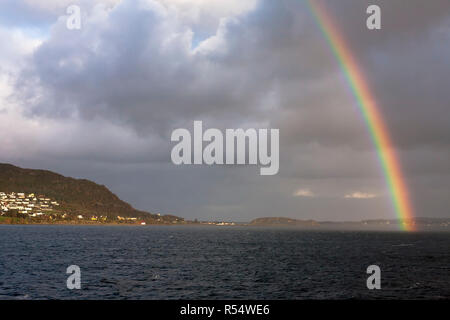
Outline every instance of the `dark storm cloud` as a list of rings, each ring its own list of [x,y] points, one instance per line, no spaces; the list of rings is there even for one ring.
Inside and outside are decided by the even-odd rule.
[[[224,18],[212,18],[205,24],[183,20],[181,14],[160,3],[125,1],[112,8],[92,7],[84,19],[82,30],[66,30],[64,18],[52,24],[49,36],[27,61],[15,88],[16,99],[22,102],[25,117],[72,125],[67,135],[42,138],[40,157],[51,154],[54,160],[34,162],[59,167],[55,159],[66,159],[71,163],[61,167],[61,171],[78,176],[93,177],[142,209],[168,211],[189,217],[239,217],[248,218],[265,215],[289,215],[294,217],[345,218],[389,216],[384,183],[369,134],[338,65],[304,1],[267,1],[258,1],[254,9]],[[421,205],[420,215],[442,215],[436,208],[445,208],[449,201],[439,192],[449,188],[450,165],[443,159],[450,158],[449,94],[448,87],[450,72],[450,1],[434,0],[424,5],[422,1],[380,1],[321,1],[341,29],[371,86],[399,153],[417,203],[433,203],[429,212]],[[191,128],[193,120],[204,120],[207,127],[236,128],[243,126],[269,126],[280,128],[280,175],[262,181],[255,168],[209,168],[175,167],[169,162],[170,132],[177,127]],[[369,4],[379,4],[382,10],[382,30],[370,31],[365,27],[366,9]],[[381,196],[368,202],[342,199],[343,195],[356,191],[374,192]],[[316,196],[306,199],[291,196],[299,188],[311,189]],[[435,186],[425,193],[424,181]],[[33,159],[23,162],[32,166]],[[436,171],[442,176],[435,180]]]
[[[31,73],[25,73],[24,82],[37,79],[43,94],[42,100],[31,108],[34,113],[66,116],[76,111],[83,118],[101,117],[124,123],[140,131],[152,131],[167,136],[168,129],[187,119],[219,117],[237,123],[252,120],[271,120],[286,116],[287,126],[294,136],[304,141],[313,140],[332,145],[339,143],[361,143],[361,126],[356,114],[352,99],[339,76],[339,71],[311,18],[300,1],[269,2],[264,0],[253,12],[224,22],[223,33],[217,36],[223,43],[223,49],[191,53],[192,32],[162,8],[152,7],[144,10],[130,2],[116,6],[107,16],[88,19],[79,33],[66,30],[63,20],[54,27],[52,37],[41,46],[34,56]],[[350,29],[349,40],[357,48],[367,74],[379,73],[373,79],[390,88],[379,94],[381,100],[385,93],[393,92],[397,100],[406,101],[396,88],[407,91],[404,95],[412,98],[411,93],[426,92],[422,99],[433,104],[433,100],[443,101],[442,97],[435,97],[432,93],[441,90],[428,77],[439,71],[439,78],[448,77],[448,66],[445,62],[445,41],[434,40],[425,50],[419,41],[425,39],[432,21],[438,26],[449,3],[439,2],[422,11],[416,6],[400,6],[396,3],[383,12],[383,27],[380,33],[374,33],[378,44],[374,46],[372,37],[363,26],[365,14],[359,14],[365,7],[352,1],[345,1],[340,5],[327,3],[330,13],[336,15],[344,30]],[[279,101],[273,113],[288,112],[280,115],[267,114],[258,108],[270,90],[278,90]],[[403,42],[403,34],[407,31],[419,37],[399,48],[389,40],[397,36]],[[400,107],[390,108],[391,102],[382,104],[390,119],[404,115]],[[410,21],[398,23],[399,28],[391,28],[396,13],[398,21],[417,19],[421,27]],[[407,129],[394,135],[413,137]],[[394,76],[387,72],[392,68],[398,68]],[[418,108],[408,105],[409,112],[414,113]],[[299,119],[296,125],[288,125],[292,119]],[[360,48],[365,42],[368,47],[364,52]],[[380,2],[383,9],[389,6],[386,2]],[[354,25],[356,20],[362,25],[358,28]],[[417,46],[408,53],[410,46]]]
[[[62,23],[54,27],[52,37],[41,46],[34,56],[31,70],[23,75],[22,84],[29,88],[28,79],[36,80],[43,95],[41,100],[36,104],[31,106],[31,113],[65,117],[75,111],[83,118],[101,117],[126,124],[140,131],[149,131],[164,132],[167,136],[167,129],[176,124],[178,119],[193,119],[199,116],[220,116],[226,113],[236,113],[235,118],[251,109],[264,88],[253,84],[244,72],[237,69],[227,70],[226,66],[213,63],[206,57],[192,55],[191,48],[192,32],[178,25],[177,21],[161,8],[142,9],[134,6],[132,2],[127,2],[118,6],[105,17],[85,21],[83,29],[79,32],[70,33]]]

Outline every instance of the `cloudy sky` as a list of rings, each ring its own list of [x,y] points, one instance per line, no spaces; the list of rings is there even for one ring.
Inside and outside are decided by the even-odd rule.
[[[60,0],[3,0],[0,4],[0,161],[24,167],[46,169],[70,176],[89,179],[106,186],[137,208],[153,212],[171,213],[190,219],[220,219],[244,221],[261,216],[282,216],[323,220],[352,220],[395,217],[372,142],[340,69],[304,0],[98,0],[92,1]],[[450,218],[450,1],[431,0],[424,7],[421,0],[314,0],[321,2],[335,19],[369,82],[400,158],[417,216]],[[202,120],[204,127],[227,128],[280,128],[280,170],[276,176],[260,176],[256,166],[175,166],[170,159],[170,132],[179,127],[191,129],[194,120]],[[368,4],[378,4],[382,11],[382,30],[370,31],[364,26]],[[67,29],[67,7],[72,4],[81,7],[81,30]]]

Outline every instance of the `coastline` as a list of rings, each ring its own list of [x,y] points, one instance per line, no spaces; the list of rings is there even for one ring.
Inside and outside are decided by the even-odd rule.
[[[158,225],[175,225],[190,224],[188,223],[150,223],[146,222],[144,225],[139,222],[134,223],[128,222],[100,222],[84,220],[80,221],[73,220],[67,221],[60,221],[62,220],[52,221],[47,220],[39,221],[34,221],[30,219],[21,218],[13,217],[0,217],[0,225],[106,225],[104,226],[113,225],[126,225],[135,226]]]
[[[278,230],[312,232],[363,232],[398,233],[407,234],[436,233],[446,233],[450,232],[449,228],[441,227],[425,227],[417,229],[413,232],[406,232],[395,227],[365,226],[361,225],[357,226],[339,225],[323,225],[311,227],[304,227],[284,225],[256,225],[248,223],[244,223],[224,226],[211,224],[197,223],[162,224],[145,224],[145,225],[130,223],[105,223],[85,222],[81,223],[69,222],[57,222],[51,223],[47,222],[19,223],[8,223],[0,222],[0,228],[3,226],[65,226],[108,227],[115,226],[119,227],[123,226],[128,227],[173,227],[177,228],[182,227],[192,227],[205,228],[224,229],[220,227],[229,227],[225,229],[244,227],[256,230]]]

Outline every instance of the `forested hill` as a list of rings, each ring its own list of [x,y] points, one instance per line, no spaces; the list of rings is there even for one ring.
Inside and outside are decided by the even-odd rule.
[[[85,179],[76,179],[68,177],[49,171],[44,170],[24,169],[8,164],[0,164],[0,192],[10,193],[15,192],[32,193],[54,199],[60,203],[60,210],[64,211],[70,214],[91,214],[108,216],[112,218],[117,216],[128,217],[140,217],[150,219],[154,219],[167,220],[162,217],[147,212],[134,209],[131,205],[123,201],[104,186]]]

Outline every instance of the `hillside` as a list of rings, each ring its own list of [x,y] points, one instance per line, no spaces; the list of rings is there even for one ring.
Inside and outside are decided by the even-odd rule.
[[[49,171],[44,170],[24,169],[8,164],[0,164],[0,192],[16,192],[33,193],[54,199],[60,203],[58,210],[71,214],[91,215],[93,214],[106,216],[109,218],[117,218],[117,216],[128,217],[135,217],[153,220],[162,220],[171,219],[168,217],[160,216],[143,211],[136,210],[129,204],[121,200],[104,186],[85,179],[76,179],[68,177]]]

